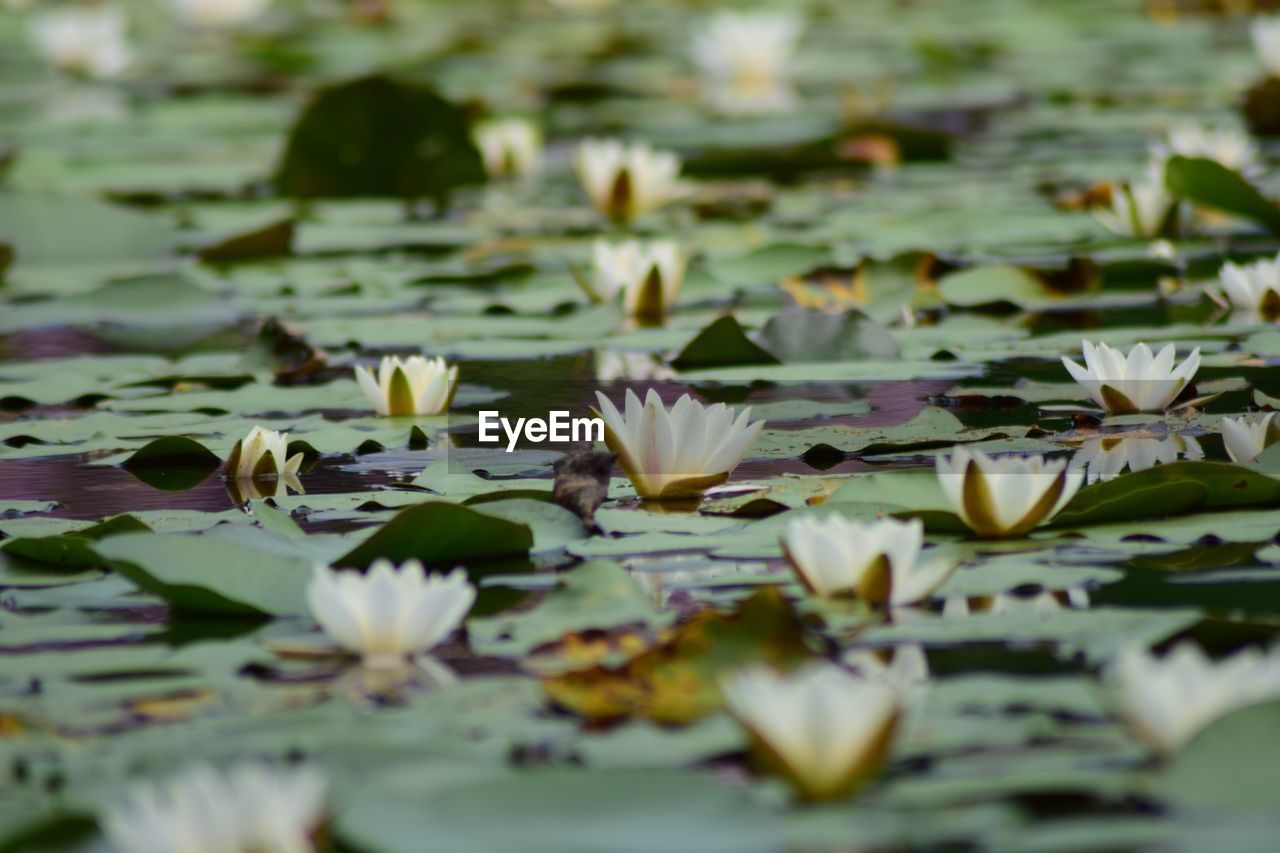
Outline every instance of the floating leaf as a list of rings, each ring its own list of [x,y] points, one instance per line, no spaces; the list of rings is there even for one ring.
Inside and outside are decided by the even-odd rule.
[[[672,361],[672,365],[679,369],[722,366],[764,364],[780,364],[779,360],[749,339],[736,319],[731,315],[725,315],[713,321],[684,346]]]

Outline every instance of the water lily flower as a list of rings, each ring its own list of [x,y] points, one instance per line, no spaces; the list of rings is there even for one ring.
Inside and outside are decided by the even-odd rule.
[[[316,566],[307,589],[307,599],[313,616],[327,635],[344,649],[360,656],[368,669],[396,669],[435,646],[459,626],[475,601],[476,589],[468,581],[466,571],[460,568],[446,575],[428,574],[420,562],[410,559],[397,568],[387,559],[376,559],[366,573]]]
[[[862,522],[837,515],[830,515],[824,518],[802,517],[791,521],[781,536],[785,556],[802,583],[814,594],[823,597],[854,594],[872,606],[899,606],[918,602],[926,598],[947,578],[954,566],[940,560],[923,566],[920,559],[923,542],[923,523],[917,519],[902,521],[890,518]]]
[[[762,665],[746,668],[720,684],[725,707],[750,735],[759,755],[786,775],[804,799],[816,801],[845,797],[873,777],[888,758],[900,716],[898,691],[884,684],[860,678],[833,664],[818,663],[786,676]]]
[[[1233,308],[1266,322],[1275,322],[1280,319],[1280,256],[1272,260],[1265,259],[1243,266],[1228,261],[1221,269],[1219,282],[1227,303]]]
[[[794,94],[788,79],[791,63],[801,31],[801,19],[794,14],[783,12],[744,12],[724,11],[713,15],[695,34],[692,45],[692,56],[702,75],[708,98],[714,106],[726,113],[751,113],[781,110],[794,103]]]
[[[614,244],[598,239],[593,246],[593,279],[590,291],[601,302],[612,301],[620,292],[623,296],[624,310],[628,316],[652,322],[661,322],[674,304],[684,280],[687,260],[676,242],[663,240],[646,243],[631,239]]]
[[[619,140],[590,138],[582,141],[575,153],[574,164],[580,182],[593,203],[604,215],[619,223],[626,223],[674,200],[685,192],[679,177],[681,162],[674,152],[656,150],[642,142],[626,144]]]
[[[170,4],[184,23],[198,28],[213,29],[234,27],[248,22],[263,13],[272,0],[170,0]]]
[[[94,79],[105,79],[117,76],[128,66],[131,57],[126,38],[127,21],[121,10],[106,5],[90,7],[76,6],[63,7],[39,14],[31,23],[31,36],[38,50],[56,69],[69,74]]]
[[[1234,129],[1222,128],[1216,129],[1193,125],[1186,125],[1171,130],[1166,140],[1153,146],[1152,157],[1162,163],[1170,157],[1177,155],[1194,158],[1208,158],[1243,175],[1256,175],[1261,169],[1258,146],[1248,135]]]
[[[1001,538],[1021,536],[1053,518],[1075,495],[1083,482],[1083,471],[1069,469],[1065,461],[1049,461],[1038,455],[992,457],[978,450],[957,446],[949,456],[938,455],[936,463],[939,482],[948,500],[963,522],[979,536]]]
[[[532,121],[516,118],[486,120],[475,127],[473,135],[477,147],[480,151],[486,170],[491,177],[523,177],[539,171],[541,167],[543,148],[542,132]]]
[[[247,851],[277,851],[281,853],[310,853],[316,849],[312,836],[326,819],[327,779],[315,767],[281,768],[248,759],[221,771],[199,763],[164,781],[139,784],[131,789],[122,803],[105,811],[99,822],[113,849],[135,853],[178,853],[182,851],[207,851],[211,853],[243,853]]]
[[[1167,190],[1162,164],[1152,164],[1143,180],[1136,182],[1126,182],[1113,189],[1109,208],[1094,209],[1094,215],[1098,222],[1117,235],[1139,239],[1160,237],[1178,231],[1182,204]]]
[[[229,479],[242,480],[253,480],[261,478],[295,478],[305,456],[300,452],[287,459],[288,434],[255,426],[244,439],[236,443],[223,466],[223,475]]]
[[[722,403],[706,406],[683,394],[668,412],[656,391],[650,388],[643,403],[633,390],[627,390],[623,415],[602,392],[597,392],[598,414],[604,420],[606,441],[642,499],[661,500],[697,498],[709,488],[724,482],[758,437],[764,425],[764,421],[750,422],[751,408],[747,407],[738,415]]]
[[[1280,15],[1257,16],[1252,20],[1250,29],[1252,41],[1256,52],[1261,62],[1270,76],[1280,76]]]
[[[1072,458],[1072,466],[1084,470],[1086,484],[1109,481],[1119,476],[1126,468],[1133,472],[1143,471],[1160,464],[1166,464],[1176,461],[1180,456],[1190,460],[1203,459],[1203,450],[1195,439],[1189,436],[1174,436],[1163,439],[1134,436],[1105,436],[1087,440]]]
[[[1257,648],[1244,649],[1215,663],[1193,641],[1181,641],[1161,659],[1143,647],[1130,646],[1118,655],[1109,673],[1117,693],[1121,711],[1136,731],[1157,753],[1167,756],[1176,752],[1213,721],[1235,710],[1280,697],[1280,649],[1263,652]]]
[[[1163,412],[1192,380],[1200,364],[1200,351],[1198,347],[1179,365],[1174,365],[1176,352],[1173,344],[1168,344],[1155,355],[1146,343],[1137,343],[1127,355],[1103,343],[1096,345],[1085,339],[1082,343],[1085,367],[1064,356],[1060,360],[1072,376],[1088,393],[1093,400],[1112,414],[1129,414],[1139,412]]]
[[[447,411],[457,386],[458,367],[448,365],[443,358],[428,359],[418,355],[402,359],[393,355],[382,358],[376,376],[371,369],[360,366],[355,367],[357,383],[380,416],[436,415]]]
[[[1243,463],[1253,461],[1265,450],[1280,439],[1280,423],[1275,420],[1277,412],[1272,412],[1252,422],[1245,418],[1223,418],[1221,429],[1225,448],[1229,456],[1234,462]]]

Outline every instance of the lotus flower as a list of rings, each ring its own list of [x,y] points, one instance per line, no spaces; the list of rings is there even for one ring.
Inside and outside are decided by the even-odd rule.
[[[1019,537],[1053,518],[1074,496],[1082,484],[1082,471],[1068,469],[1066,461],[1047,461],[1041,456],[1019,456],[991,457],[980,451],[956,446],[949,457],[938,456],[936,464],[940,484],[949,502],[966,525],[980,536],[996,538]]]
[[[1243,267],[1228,261],[1220,271],[1220,286],[1228,302],[1235,309],[1267,322],[1275,322],[1280,319],[1280,256],[1273,260],[1261,260]]]
[[[255,761],[243,761],[222,772],[200,763],[161,783],[143,783],[133,788],[122,803],[104,813],[99,822],[113,849],[135,853],[179,853],[199,851],[210,853],[243,853],[247,851],[274,851],[278,853],[309,853],[316,849],[311,836],[324,823],[327,780],[314,768],[283,769]]]
[[[1271,76],[1280,76],[1280,16],[1261,16],[1253,19],[1251,26],[1251,36],[1255,50],[1261,62]]]
[[[475,601],[476,589],[468,582],[465,570],[457,569],[447,575],[427,574],[419,561],[410,559],[397,568],[385,558],[373,561],[367,573],[316,566],[307,591],[307,599],[313,615],[327,635],[343,648],[360,656],[365,667],[375,670],[398,669],[410,659],[431,649],[459,626]]]
[[[887,759],[900,716],[898,693],[887,685],[859,678],[832,664],[820,662],[790,675],[779,674],[764,665],[745,669],[721,684],[721,692],[726,708],[750,734],[759,755],[782,772],[808,801],[828,800],[846,796],[874,776]]]
[[[1110,208],[1094,210],[1095,218],[1107,229],[1118,235],[1135,238],[1155,238],[1178,231],[1181,208],[1179,200],[1170,194],[1166,188],[1162,164],[1154,164],[1141,182],[1126,182],[1112,191]]]
[[[1163,658],[1157,658],[1143,647],[1129,647],[1119,654],[1110,672],[1123,714],[1142,738],[1158,753],[1167,756],[1176,752],[1208,724],[1234,710],[1280,697],[1280,651],[1274,649],[1265,653],[1257,649],[1245,649],[1215,663],[1192,641],[1183,641],[1174,646]]]
[[[1062,363],[1075,380],[1087,391],[1093,400],[1113,414],[1164,411],[1192,380],[1200,364],[1200,352],[1198,347],[1180,365],[1174,366],[1175,348],[1170,343],[1154,356],[1148,344],[1140,343],[1133,347],[1127,356],[1103,343],[1095,345],[1085,339],[1082,344],[1085,366],[1081,366],[1068,358],[1062,356]]]
[[[1134,472],[1146,470],[1157,465],[1174,462],[1181,456],[1191,460],[1203,459],[1203,451],[1193,437],[1175,436],[1164,439],[1129,436],[1105,436],[1091,439],[1084,443],[1074,456],[1071,463],[1073,468],[1082,468],[1085,474],[1085,484],[1108,481],[1118,477],[1126,468]]]
[[[1162,163],[1170,157],[1176,155],[1193,158],[1207,158],[1244,175],[1255,175],[1260,169],[1258,146],[1248,135],[1232,129],[1217,129],[1191,125],[1187,125],[1173,129],[1165,141],[1154,146],[1152,153],[1154,159]]]
[[[923,541],[923,525],[919,520],[903,521],[888,518],[866,523],[832,514],[822,519],[803,517],[793,520],[782,534],[783,550],[791,566],[804,585],[815,595],[829,597],[841,594],[854,594],[872,606],[904,605],[922,601],[947,578],[954,566],[938,561],[925,567],[919,563]]]
[[[1276,412],[1272,412],[1252,422],[1243,417],[1238,419],[1226,418],[1220,423],[1225,448],[1229,456],[1234,462],[1243,463],[1253,461],[1265,450],[1280,439],[1280,422],[1275,422]]]
[[[288,446],[288,433],[283,433],[255,426],[246,437],[235,445],[223,466],[223,475],[229,479],[242,480],[253,480],[261,478],[283,478],[296,477],[304,458],[302,452],[286,459]]]
[[[541,167],[543,142],[542,134],[539,128],[528,120],[512,118],[486,121],[476,126],[474,133],[475,142],[480,151],[488,174],[493,178],[527,176],[539,171]]]
[[[442,357],[430,360],[417,355],[404,359],[394,356],[382,358],[376,377],[372,370],[357,365],[355,372],[358,385],[380,416],[436,415],[447,411],[457,386],[458,367],[447,364]]]
[[[579,146],[575,154],[574,164],[581,184],[596,207],[606,216],[619,223],[627,223],[678,198],[685,191],[679,179],[680,161],[675,153],[655,150],[645,143],[625,144],[617,139],[585,139]]]
[[[602,392],[597,392],[599,415],[604,420],[606,444],[619,456],[619,462],[641,498],[656,500],[697,498],[708,489],[724,482],[755,441],[764,426],[764,421],[750,423],[750,407],[735,417],[734,411],[721,403],[706,406],[683,394],[668,412],[657,393],[650,388],[643,403],[633,390],[626,392],[624,416]]]
[[[724,11],[715,14],[702,26],[693,39],[692,56],[702,75],[707,94],[712,104],[726,113],[749,113],[775,111],[786,108],[794,102],[794,95],[788,79],[792,59],[801,32],[801,19],[794,14],[783,12],[743,12]]]
[[[262,14],[272,0],[170,0],[170,3],[183,22],[191,26],[208,29],[227,28],[233,27],[246,23]]]
[[[661,322],[674,304],[683,282],[687,260],[674,241],[656,241],[649,243],[631,240],[614,244],[598,239],[593,246],[594,275],[591,292],[600,301],[612,301],[621,292],[626,315],[652,322]]]
[[[69,74],[96,79],[104,79],[118,76],[130,63],[130,54],[126,39],[126,18],[121,10],[108,6],[69,6],[41,13],[33,20],[31,32],[34,43],[42,55],[56,68]]]

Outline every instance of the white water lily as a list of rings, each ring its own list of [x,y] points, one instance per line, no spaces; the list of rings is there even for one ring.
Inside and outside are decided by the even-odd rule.
[[[721,693],[727,710],[750,734],[760,754],[784,773],[805,799],[817,801],[843,797],[867,782],[885,762],[889,754],[900,716],[900,703],[897,691],[885,684],[860,678],[831,663],[815,663],[787,676],[760,664],[743,670],[721,683]]]
[[[1266,449],[1280,440],[1280,423],[1275,420],[1277,412],[1271,412],[1260,418],[1252,421],[1246,418],[1224,418],[1221,424],[1222,437],[1227,454],[1234,462],[1243,463],[1253,461]]]
[[[949,456],[938,455],[936,462],[939,483],[948,500],[963,522],[979,536],[1002,538],[1020,536],[1053,518],[1075,495],[1083,482],[1083,471],[1069,469],[1066,461],[1049,461],[1038,455],[992,457],[978,450],[957,446]]]
[[[466,571],[459,568],[446,575],[427,574],[420,561],[410,559],[397,568],[388,559],[376,559],[364,573],[316,566],[307,589],[307,599],[313,616],[327,635],[344,649],[360,656],[368,669],[398,669],[411,659],[431,649],[459,626],[475,601],[476,590],[468,581]]]
[[[1270,76],[1280,76],[1280,16],[1273,15],[1255,17],[1251,23],[1250,32],[1255,52]]]
[[[604,420],[606,442],[642,498],[655,500],[696,498],[709,488],[724,482],[758,437],[764,425],[764,421],[750,422],[751,408],[747,407],[735,417],[735,411],[721,403],[706,406],[683,394],[668,411],[655,390],[649,389],[643,403],[633,390],[627,389],[623,413],[602,392],[597,392],[598,414]]]
[[[714,14],[695,34],[692,45],[692,57],[702,76],[707,97],[714,106],[727,113],[749,113],[774,111],[786,108],[794,102],[794,93],[789,80],[790,68],[802,28],[802,21],[797,15],[785,12],[746,12],[725,11]]]
[[[207,29],[230,28],[246,23],[261,15],[270,4],[272,0],[168,0],[175,11],[186,25]]]
[[[1117,657],[1109,674],[1117,693],[1121,711],[1136,731],[1155,751],[1165,756],[1173,754],[1213,721],[1235,710],[1280,697],[1280,648],[1264,652],[1255,648],[1245,649],[1217,662],[1210,660],[1195,642],[1181,641],[1161,659],[1143,647],[1127,647]]]
[[[244,438],[236,443],[223,466],[223,475],[229,479],[242,480],[252,480],[262,478],[283,478],[296,477],[304,458],[302,452],[287,458],[288,434],[256,426]]]
[[[402,359],[393,355],[382,358],[376,375],[369,369],[359,365],[355,369],[357,383],[379,416],[436,415],[447,411],[457,386],[458,367],[447,364],[443,358],[428,359],[418,355]]]
[[[1160,237],[1168,232],[1177,233],[1181,211],[1181,202],[1167,191],[1162,164],[1153,164],[1141,181],[1123,183],[1113,188],[1109,207],[1094,210],[1094,215],[1098,222],[1117,235],[1139,239]]]
[[[1280,319],[1280,255],[1275,259],[1263,259],[1244,266],[1231,262],[1225,263],[1219,273],[1219,284],[1228,304],[1233,308],[1267,322],[1275,322]]]
[[[1194,125],[1186,125],[1171,130],[1165,140],[1153,146],[1152,157],[1161,163],[1174,155],[1195,158],[1207,158],[1244,175],[1256,175],[1261,169],[1258,146],[1246,133],[1228,128],[1212,128]]]
[[[863,522],[832,514],[824,518],[802,517],[790,522],[781,536],[784,554],[802,583],[814,594],[823,597],[852,593],[872,606],[899,606],[918,602],[926,598],[947,579],[954,566],[944,561],[922,564],[923,524],[917,519],[902,521],[890,518]]]
[[[275,853],[310,853],[316,849],[312,836],[326,819],[327,779],[317,768],[282,768],[248,759],[221,771],[205,764],[195,765],[164,781],[139,784],[130,790],[123,802],[103,813],[99,822],[112,848],[126,853],[253,853],[260,850]]]
[[[95,79],[105,79],[117,76],[128,66],[131,58],[126,38],[127,21],[122,10],[105,5],[92,7],[68,6],[41,13],[31,23],[31,36],[40,53],[57,69],[69,74]]]
[[[486,170],[490,176],[495,178],[528,176],[541,170],[543,147],[543,137],[540,128],[529,120],[516,118],[485,120],[475,127],[473,137],[482,157]]]
[[[1114,479],[1127,469],[1133,472],[1143,471],[1160,464],[1168,464],[1182,457],[1192,461],[1202,459],[1204,454],[1198,442],[1191,436],[1173,436],[1163,439],[1145,437],[1116,435],[1099,437],[1088,440],[1077,450],[1071,461],[1072,466],[1083,470],[1085,474],[1085,485]]]
[[[1129,414],[1139,412],[1163,412],[1193,379],[1201,360],[1198,346],[1181,364],[1174,365],[1176,353],[1174,344],[1168,344],[1155,355],[1146,343],[1137,343],[1127,355],[1103,343],[1096,345],[1085,339],[1082,344],[1085,366],[1080,365],[1065,356],[1060,359],[1071,375],[1088,393],[1093,400],[1112,414]]]
[[[683,283],[687,260],[680,248],[674,241],[654,241],[646,243],[634,240],[613,243],[598,239],[593,246],[593,275],[591,290],[596,299],[603,302],[612,301],[621,293],[625,312],[629,316],[660,323],[673,306]]]
[[[625,223],[660,207],[683,195],[684,187],[679,178],[681,163],[674,152],[656,150],[642,142],[627,144],[619,140],[590,138],[582,141],[575,152],[574,164],[580,183],[593,203],[604,215],[617,222]]]

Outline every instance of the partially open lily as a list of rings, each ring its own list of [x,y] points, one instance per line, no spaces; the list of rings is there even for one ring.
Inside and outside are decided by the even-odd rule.
[[[112,849],[132,853],[238,853],[242,851],[276,851],[280,853],[308,853],[316,849],[312,838],[326,820],[327,778],[313,767],[283,768],[252,760],[244,760],[222,771],[205,764],[196,764],[163,781],[140,783],[129,790],[121,803],[106,810],[99,822]]]
[[[1255,17],[1251,23],[1250,32],[1255,51],[1259,59],[1270,75],[1276,77],[1280,77],[1280,16],[1273,15]]]
[[[1179,229],[1182,204],[1166,188],[1162,164],[1152,164],[1142,181],[1122,183],[1112,190],[1109,208],[1095,209],[1094,214],[1099,223],[1117,235],[1141,239],[1155,238],[1177,233]]]
[[[288,433],[283,433],[255,426],[244,439],[237,442],[225,462],[222,470],[225,478],[239,480],[254,480],[266,478],[283,478],[296,477],[304,458],[301,452],[287,458],[288,444]]]
[[[1244,175],[1255,175],[1260,169],[1259,148],[1250,136],[1240,131],[1228,128],[1213,128],[1194,125],[1184,125],[1171,130],[1164,141],[1155,145],[1152,152],[1154,158],[1161,162],[1174,155],[1195,158],[1207,158]]]
[[[1073,467],[1082,468],[1085,473],[1085,485],[1114,479],[1127,469],[1133,472],[1143,471],[1157,465],[1171,463],[1182,457],[1191,460],[1203,459],[1203,450],[1193,437],[1177,435],[1162,439],[1147,437],[1115,435],[1089,439],[1077,450],[1071,461]]]
[[[360,656],[364,665],[371,669],[398,669],[411,659],[435,646],[461,624],[475,600],[476,590],[468,581],[465,569],[456,569],[448,575],[428,574],[418,560],[409,560],[397,568],[388,559],[374,560],[366,573],[317,566],[307,590],[307,598],[313,615],[327,635],[344,649]]]
[[[691,54],[701,73],[706,96],[715,107],[726,113],[749,113],[775,111],[786,108],[794,102],[794,94],[789,79],[790,66],[801,31],[801,19],[794,14],[783,12],[746,12],[722,11],[713,15],[694,36]]]
[[[116,77],[127,67],[131,59],[126,39],[126,19],[122,11],[107,5],[97,6],[65,6],[41,13],[33,19],[31,27],[32,38],[40,53],[58,70],[71,75],[96,79]]]
[[[759,761],[780,771],[806,800],[819,801],[845,797],[869,781],[887,760],[901,713],[897,691],[883,683],[861,679],[838,666],[819,662],[787,676],[762,665],[743,670],[720,684],[726,709],[750,733]]]
[[[1117,692],[1121,711],[1135,730],[1157,753],[1167,756],[1176,752],[1208,724],[1234,710],[1280,697],[1280,648],[1264,652],[1255,648],[1245,649],[1217,662],[1211,661],[1193,641],[1181,641],[1161,659],[1143,647],[1131,646],[1120,653],[1110,671],[1110,676]]]
[[[922,564],[920,558],[923,541],[923,524],[917,519],[903,521],[887,518],[865,523],[838,515],[822,518],[804,517],[791,521],[781,536],[785,557],[803,584],[814,594],[823,597],[852,593],[872,606],[905,605],[924,600],[948,577],[954,566],[942,561]]]
[[[674,152],[656,150],[644,143],[627,144],[615,139],[591,139],[582,140],[575,154],[574,163],[580,182],[593,203],[601,213],[616,222],[627,223],[680,197],[685,192],[679,176],[681,166],[679,158]]]
[[[525,119],[510,118],[489,120],[476,125],[473,135],[476,144],[480,151],[487,173],[494,178],[527,176],[536,173],[541,167],[543,143],[542,132],[534,123]]]
[[[170,0],[171,5],[183,22],[190,26],[207,29],[229,28],[244,24],[261,15],[270,4],[272,0]]]
[[[614,243],[598,239],[593,246],[593,278],[590,295],[603,302],[611,301],[622,293],[624,309],[628,316],[652,322],[661,322],[674,304],[684,280],[687,259],[674,241],[656,241],[644,243],[635,239]]]
[[[1277,322],[1280,318],[1280,255],[1275,259],[1265,259],[1243,266],[1230,262],[1225,263],[1220,272],[1219,283],[1229,305],[1236,310],[1266,322]]]
[[[357,382],[377,413],[382,416],[436,415],[447,411],[457,387],[458,367],[447,364],[443,358],[429,359],[419,356],[402,359],[393,355],[382,358],[376,377],[371,369],[358,365],[355,370]]]
[[[1198,347],[1180,364],[1175,366],[1175,347],[1169,343],[1154,355],[1147,344],[1139,343],[1126,355],[1104,343],[1095,345],[1086,340],[1081,343],[1085,362],[1083,367],[1065,356],[1060,359],[1070,374],[1089,394],[1093,400],[1113,414],[1164,411],[1192,380],[1200,364],[1200,351]]]
[[[1225,448],[1229,456],[1234,462],[1243,463],[1252,461],[1273,444],[1280,442],[1280,421],[1276,420],[1276,412],[1271,412],[1260,418],[1251,421],[1246,418],[1224,418],[1221,424],[1221,430]]]
[[[1083,481],[1083,471],[1068,468],[1066,461],[1049,461],[1038,455],[992,457],[980,451],[957,445],[949,456],[938,455],[936,463],[939,482],[948,500],[963,522],[980,537],[1007,538],[1021,536],[1053,518],[1075,495]]]
[[[626,392],[624,412],[620,412],[603,393],[597,391],[598,413],[604,422],[606,442],[642,498],[653,500],[691,499],[724,482],[755,441],[764,425],[764,421],[750,422],[750,407],[735,416],[735,412],[722,403],[706,406],[683,394],[668,412],[655,390],[649,389],[643,403],[632,389]]]

